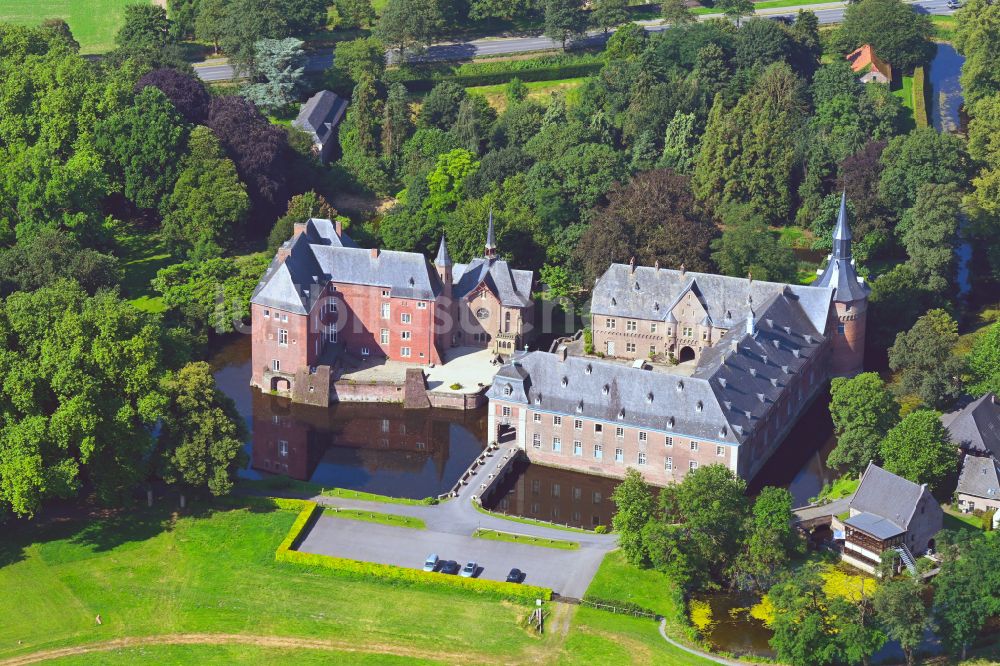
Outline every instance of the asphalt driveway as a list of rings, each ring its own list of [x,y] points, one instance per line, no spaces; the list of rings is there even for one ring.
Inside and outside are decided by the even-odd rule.
[[[576,550],[565,550],[480,539],[468,535],[434,530],[431,526],[425,530],[397,527],[324,515],[316,523],[299,547],[300,551],[420,569],[428,554],[435,553],[443,559],[456,560],[462,567],[468,560],[475,560],[480,568],[479,578],[504,581],[510,569],[516,567],[526,573],[525,584],[547,587],[563,596],[582,598],[609,547],[585,542]],[[570,541],[581,535],[566,532],[558,537]],[[517,533],[519,525],[512,523],[507,531]]]

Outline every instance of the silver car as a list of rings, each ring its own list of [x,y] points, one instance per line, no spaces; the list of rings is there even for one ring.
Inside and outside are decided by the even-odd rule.
[[[460,573],[461,577],[469,578],[474,577],[477,571],[478,567],[477,563],[473,561],[469,561],[462,569]]]
[[[427,557],[424,564],[423,570],[428,572],[432,572],[436,570],[439,564],[439,558],[437,554],[432,554]]]

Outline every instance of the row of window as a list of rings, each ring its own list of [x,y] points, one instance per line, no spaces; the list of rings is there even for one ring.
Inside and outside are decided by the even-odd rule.
[[[599,460],[603,459],[603,444],[599,443],[593,444],[593,457]],[[579,440],[573,440],[573,454],[578,456],[582,455],[583,449],[583,443]],[[555,435],[552,439],[551,450],[554,452],[561,452],[561,438]],[[532,442],[533,448],[540,449],[542,445],[542,436],[539,432],[532,435]],[[615,462],[623,462],[623,448],[615,448]],[[721,445],[716,445],[716,457],[725,457],[726,453],[726,448]],[[646,452],[640,451],[638,454],[638,464],[645,464]],[[699,451],[699,443],[693,440],[690,444],[690,451]],[[640,441],[646,441],[641,438]],[[672,446],[672,443],[667,445]],[[646,433],[639,433],[643,435]]]
[[[683,326],[681,329],[681,337],[689,339],[695,337],[694,326]],[[637,332],[637,321],[633,320],[625,320],[625,332]],[[605,328],[608,330],[616,330],[617,326],[617,320],[613,318],[605,318]],[[650,322],[649,327],[649,333],[654,334],[658,332],[658,324],[655,322]],[[635,343],[626,343],[626,351],[631,352],[635,352]],[[708,340],[708,330],[702,332],[702,340]],[[655,346],[650,348],[650,353],[655,354]],[[725,331],[720,330],[720,334],[724,334]]]
[[[288,314],[284,313],[275,312],[273,316],[274,316],[275,321],[288,322]],[[262,313],[265,319],[271,319],[271,311],[268,309],[264,309]]]

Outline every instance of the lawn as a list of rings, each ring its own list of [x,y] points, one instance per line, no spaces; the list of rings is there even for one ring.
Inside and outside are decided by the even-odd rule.
[[[903,107],[904,107],[903,122],[905,126],[912,129],[916,126],[914,112],[913,87],[913,76],[903,76],[901,80],[901,84],[899,88],[892,91],[895,96],[899,97]]]
[[[957,23],[955,15],[929,15],[934,28],[934,37],[938,40],[946,42],[952,42]]]
[[[557,549],[572,550],[579,549],[580,544],[576,542],[523,535],[495,530],[483,529],[479,528],[473,534],[474,537],[483,539],[523,544]]]
[[[849,474],[840,477],[834,481],[832,485],[826,483],[818,495],[810,500],[812,502],[817,502],[825,499],[834,500],[845,498],[854,494],[860,483],[860,479]]]
[[[480,513],[493,516],[516,523],[535,525],[572,532],[583,533],[591,531],[580,528],[528,518],[510,515],[485,509],[476,502],[472,502],[472,506]]]
[[[150,283],[159,270],[177,261],[166,247],[158,234],[131,230],[120,230],[115,237],[120,249],[119,255],[124,273],[124,278],[122,284],[125,297],[131,299],[131,303],[139,309],[154,313],[166,310],[162,297],[152,290]]]
[[[981,517],[973,514],[964,514],[954,510],[950,507],[944,508],[944,529],[962,532],[972,532],[974,533],[983,531],[983,521]]]
[[[358,509],[349,509],[333,507],[324,507],[323,514],[328,517],[377,523],[392,526],[419,529],[427,529],[424,521],[418,518],[381,513],[377,513]]]
[[[837,1],[835,0],[764,0],[760,2],[754,2],[754,9],[758,12],[769,9],[777,9],[802,5],[823,4]],[[722,11],[717,7],[699,7],[691,9],[694,14],[718,14]]]
[[[131,666],[138,663],[179,665],[186,664],[216,664],[220,665],[237,664],[258,664],[300,666],[323,666],[333,663],[346,666],[401,666],[442,664],[446,662],[401,656],[356,652],[300,648],[293,650],[283,647],[266,648],[254,645],[224,645],[182,644],[178,645],[149,645],[119,648],[111,651],[102,651],[51,660],[44,662],[53,666]]]
[[[114,37],[124,18],[124,6],[131,4],[148,4],[149,0],[1,0],[0,5],[0,22],[9,22],[27,25],[37,25],[48,18],[62,18],[68,23],[74,36],[81,46],[81,53],[90,54],[107,52],[114,48]]]
[[[586,79],[586,77],[580,77],[557,80],[529,82],[524,84],[528,91],[527,98],[546,106],[550,101],[553,94],[566,93],[567,106],[573,106],[577,101],[576,92]],[[507,104],[506,93],[506,84],[469,87],[465,90],[471,94],[476,94],[486,98],[487,102],[496,110],[502,113],[506,108]]]

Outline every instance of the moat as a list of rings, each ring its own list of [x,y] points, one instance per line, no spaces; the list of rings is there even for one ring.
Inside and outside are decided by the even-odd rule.
[[[229,343],[213,356],[212,362],[219,388],[234,400],[252,435],[246,449],[250,463],[240,474],[247,479],[279,474],[329,487],[339,487],[409,498],[422,498],[447,493],[486,444],[486,410],[404,410],[401,406],[388,404],[336,404],[327,409],[300,405],[250,388],[249,338],[240,338]],[[488,507],[497,511],[586,528],[609,524],[614,510],[610,498],[617,480],[537,465],[523,464],[517,472],[502,483]],[[834,477],[824,462],[833,445],[832,428],[826,408],[826,397],[821,395],[800,419],[779,450],[750,486],[751,493],[768,484],[788,487],[797,505],[804,504]]]

